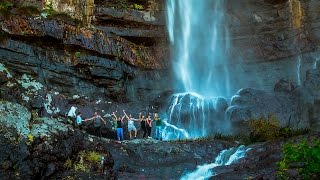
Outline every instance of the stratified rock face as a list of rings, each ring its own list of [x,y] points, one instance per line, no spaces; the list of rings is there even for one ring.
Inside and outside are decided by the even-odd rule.
[[[6,127],[10,127],[13,128],[19,133],[26,136],[30,133],[29,126],[29,121],[31,118],[31,113],[24,107],[18,104],[15,104],[10,102],[0,101],[0,123]]]
[[[281,0],[277,1],[269,0],[248,0],[246,1],[228,1],[227,19],[232,40],[232,45],[231,52],[233,57],[230,61],[229,68],[232,90],[235,94],[240,89],[244,87],[251,87],[265,90],[271,92],[275,83],[280,79],[284,78],[288,79],[295,84],[301,84],[305,79],[305,72],[313,66],[315,61],[320,57],[319,48],[320,41],[319,14],[320,2],[315,0],[306,1],[298,0]]]
[[[2,33],[6,34],[5,39],[0,42],[0,61],[14,74],[25,74],[30,75],[49,89],[66,94],[87,96],[92,99],[101,98],[118,102],[133,102],[152,100],[160,93],[170,87],[168,68],[168,49],[166,41],[164,17],[160,11],[158,3],[152,2],[143,5],[143,10],[137,10],[133,4],[128,8],[119,7],[115,8],[111,2],[100,3],[98,0],[93,7],[93,1],[87,1],[79,0],[79,3],[63,1],[44,1],[33,4],[42,14],[20,14],[18,10],[12,9],[9,15],[1,18]],[[17,7],[25,7],[34,1],[29,0],[24,2],[16,2]],[[45,15],[42,13],[48,13],[48,9],[54,12]]]

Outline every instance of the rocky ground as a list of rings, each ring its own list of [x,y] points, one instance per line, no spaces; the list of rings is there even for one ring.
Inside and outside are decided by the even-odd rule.
[[[230,142],[212,139],[181,140],[179,141],[159,141],[151,139],[135,139],[130,141],[126,140],[120,143],[112,139],[101,138],[88,134],[88,132],[75,129],[70,125],[65,124],[58,119],[54,119],[43,118],[32,122],[26,121],[22,122],[25,118],[29,118],[31,114],[27,111],[22,111],[24,108],[16,104],[2,102],[0,120],[1,122],[0,135],[0,178],[3,179],[80,179],[178,179],[183,175],[196,169],[197,165],[211,164],[222,150],[239,146],[238,142]],[[215,168],[217,175],[214,179],[275,179],[278,168],[278,163],[282,156],[282,145],[287,142],[297,142],[303,139],[311,140],[320,137],[320,133],[311,133],[306,135],[287,139],[282,139],[275,141],[250,145],[245,157],[236,163],[229,166],[223,166]],[[18,122],[10,124],[12,119]],[[9,108],[17,109],[15,111]]]

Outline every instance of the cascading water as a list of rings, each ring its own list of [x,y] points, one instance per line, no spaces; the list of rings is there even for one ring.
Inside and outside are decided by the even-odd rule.
[[[216,158],[214,163],[198,166],[196,170],[183,176],[181,179],[182,180],[197,179],[207,179],[213,176],[218,175],[212,170],[216,167],[225,165],[229,165],[235,163],[240,159],[244,157],[246,152],[251,149],[246,149],[245,146],[242,145],[237,148],[229,148],[231,149],[221,151],[219,155]]]
[[[184,93],[176,94],[172,97],[170,106],[168,112],[168,122],[186,130],[191,137],[205,136],[216,129],[213,124],[221,114],[216,108],[221,106],[221,98],[215,97],[226,97],[230,95],[229,78],[228,68],[227,64],[229,59],[230,41],[229,33],[225,21],[225,0],[167,0],[167,26],[173,51],[172,56],[175,75],[177,88],[182,89]],[[223,101],[221,111],[225,111],[224,107],[227,103]]]

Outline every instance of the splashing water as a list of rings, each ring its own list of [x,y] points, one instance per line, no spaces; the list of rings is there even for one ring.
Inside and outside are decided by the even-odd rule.
[[[240,159],[244,157],[246,152],[250,150],[251,149],[246,149],[245,146],[242,145],[237,148],[229,148],[231,149],[221,151],[219,155],[216,158],[214,163],[198,166],[196,170],[183,176],[181,179],[182,180],[190,180],[203,179],[207,179],[213,176],[218,175],[212,170],[216,167],[225,165],[229,165],[235,163]]]
[[[174,70],[176,78],[176,85],[186,93],[177,94],[172,97],[170,106],[168,110],[168,122],[186,130],[191,137],[206,136],[213,129],[207,129],[212,126],[217,117],[215,106],[216,97],[225,97],[231,95],[230,89],[228,64],[230,45],[230,38],[228,30],[226,27],[225,8],[225,0],[167,0],[167,24],[170,41],[173,51],[172,57]]]
[[[228,105],[226,100],[222,98],[205,98],[197,94],[193,93],[182,93],[178,94],[175,94],[172,98],[167,112],[168,116],[168,123],[174,124],[188,133],[189,137],[195,138],[196,137],[203,137],[213,132],[217,133],[221,133],[226,130],[228,126],[226,124],[223,120],[224,118],[224,111],[227,109]],[[165,133],[174,135],[176,131],[172,133],[172,129],[164,129]],[[169,139],[181,139],[181,136],[177,137],[172,136],[168,136]],[[185,138],[187,136],[182,136]]]
[[[164,127],[163,132],[164,132],[162,136],[164,140],[177,139],[189,139],[190,136],[189,136],[188,132],[184,129],[179,128],[176,126],[171,124],[166,121],[162,121],[164,122]]]

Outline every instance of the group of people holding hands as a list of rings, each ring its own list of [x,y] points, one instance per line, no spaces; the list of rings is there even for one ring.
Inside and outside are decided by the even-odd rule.
[[[120,141],[124,140],[124,134],[123,127],[124,129],[124,124],[126,121],[130,140],[134,138],[137,138],[137,132],[138,132],[134,122],[140,122],[141,128],[143,131],[143,138],[147,137],[151,139],[152,122],[155,121],[156,126],[155,131],[156,129],[156,137],[154,137],[158,140],[162,140],[162,121],[157,112],[156,111],[153,115],[153,119],[151,118],[151,114],[147,113],[145,117],[142,113],[139,113],[139,117],[138,118],[134,118],[133,119],[132,114],[127,114],[125,110],[123,110],[123,114],[122,116],[118,115],[117,116],[115,111],[103,117],[109,117],[111,118],[110,122],[112,123],[112,129],[116,131],[117,140]],[[81,113],[80,112],[75,116],[75,111],[72,106],[67,116],[74,122],[75,122],[75,126],[80,127],[78,128],[82,129],[81,126],[83,122],[85,122],[92,121],[93,125],[93,131],[96,135],[101,137],[101,130],[102,124],[106,125],[106,122],[104,118],[100,116],[97,112],[95,112],[93,117],[89,118],[83,120],[81,117]],[[70,113],[72,109],[74,112]]]

